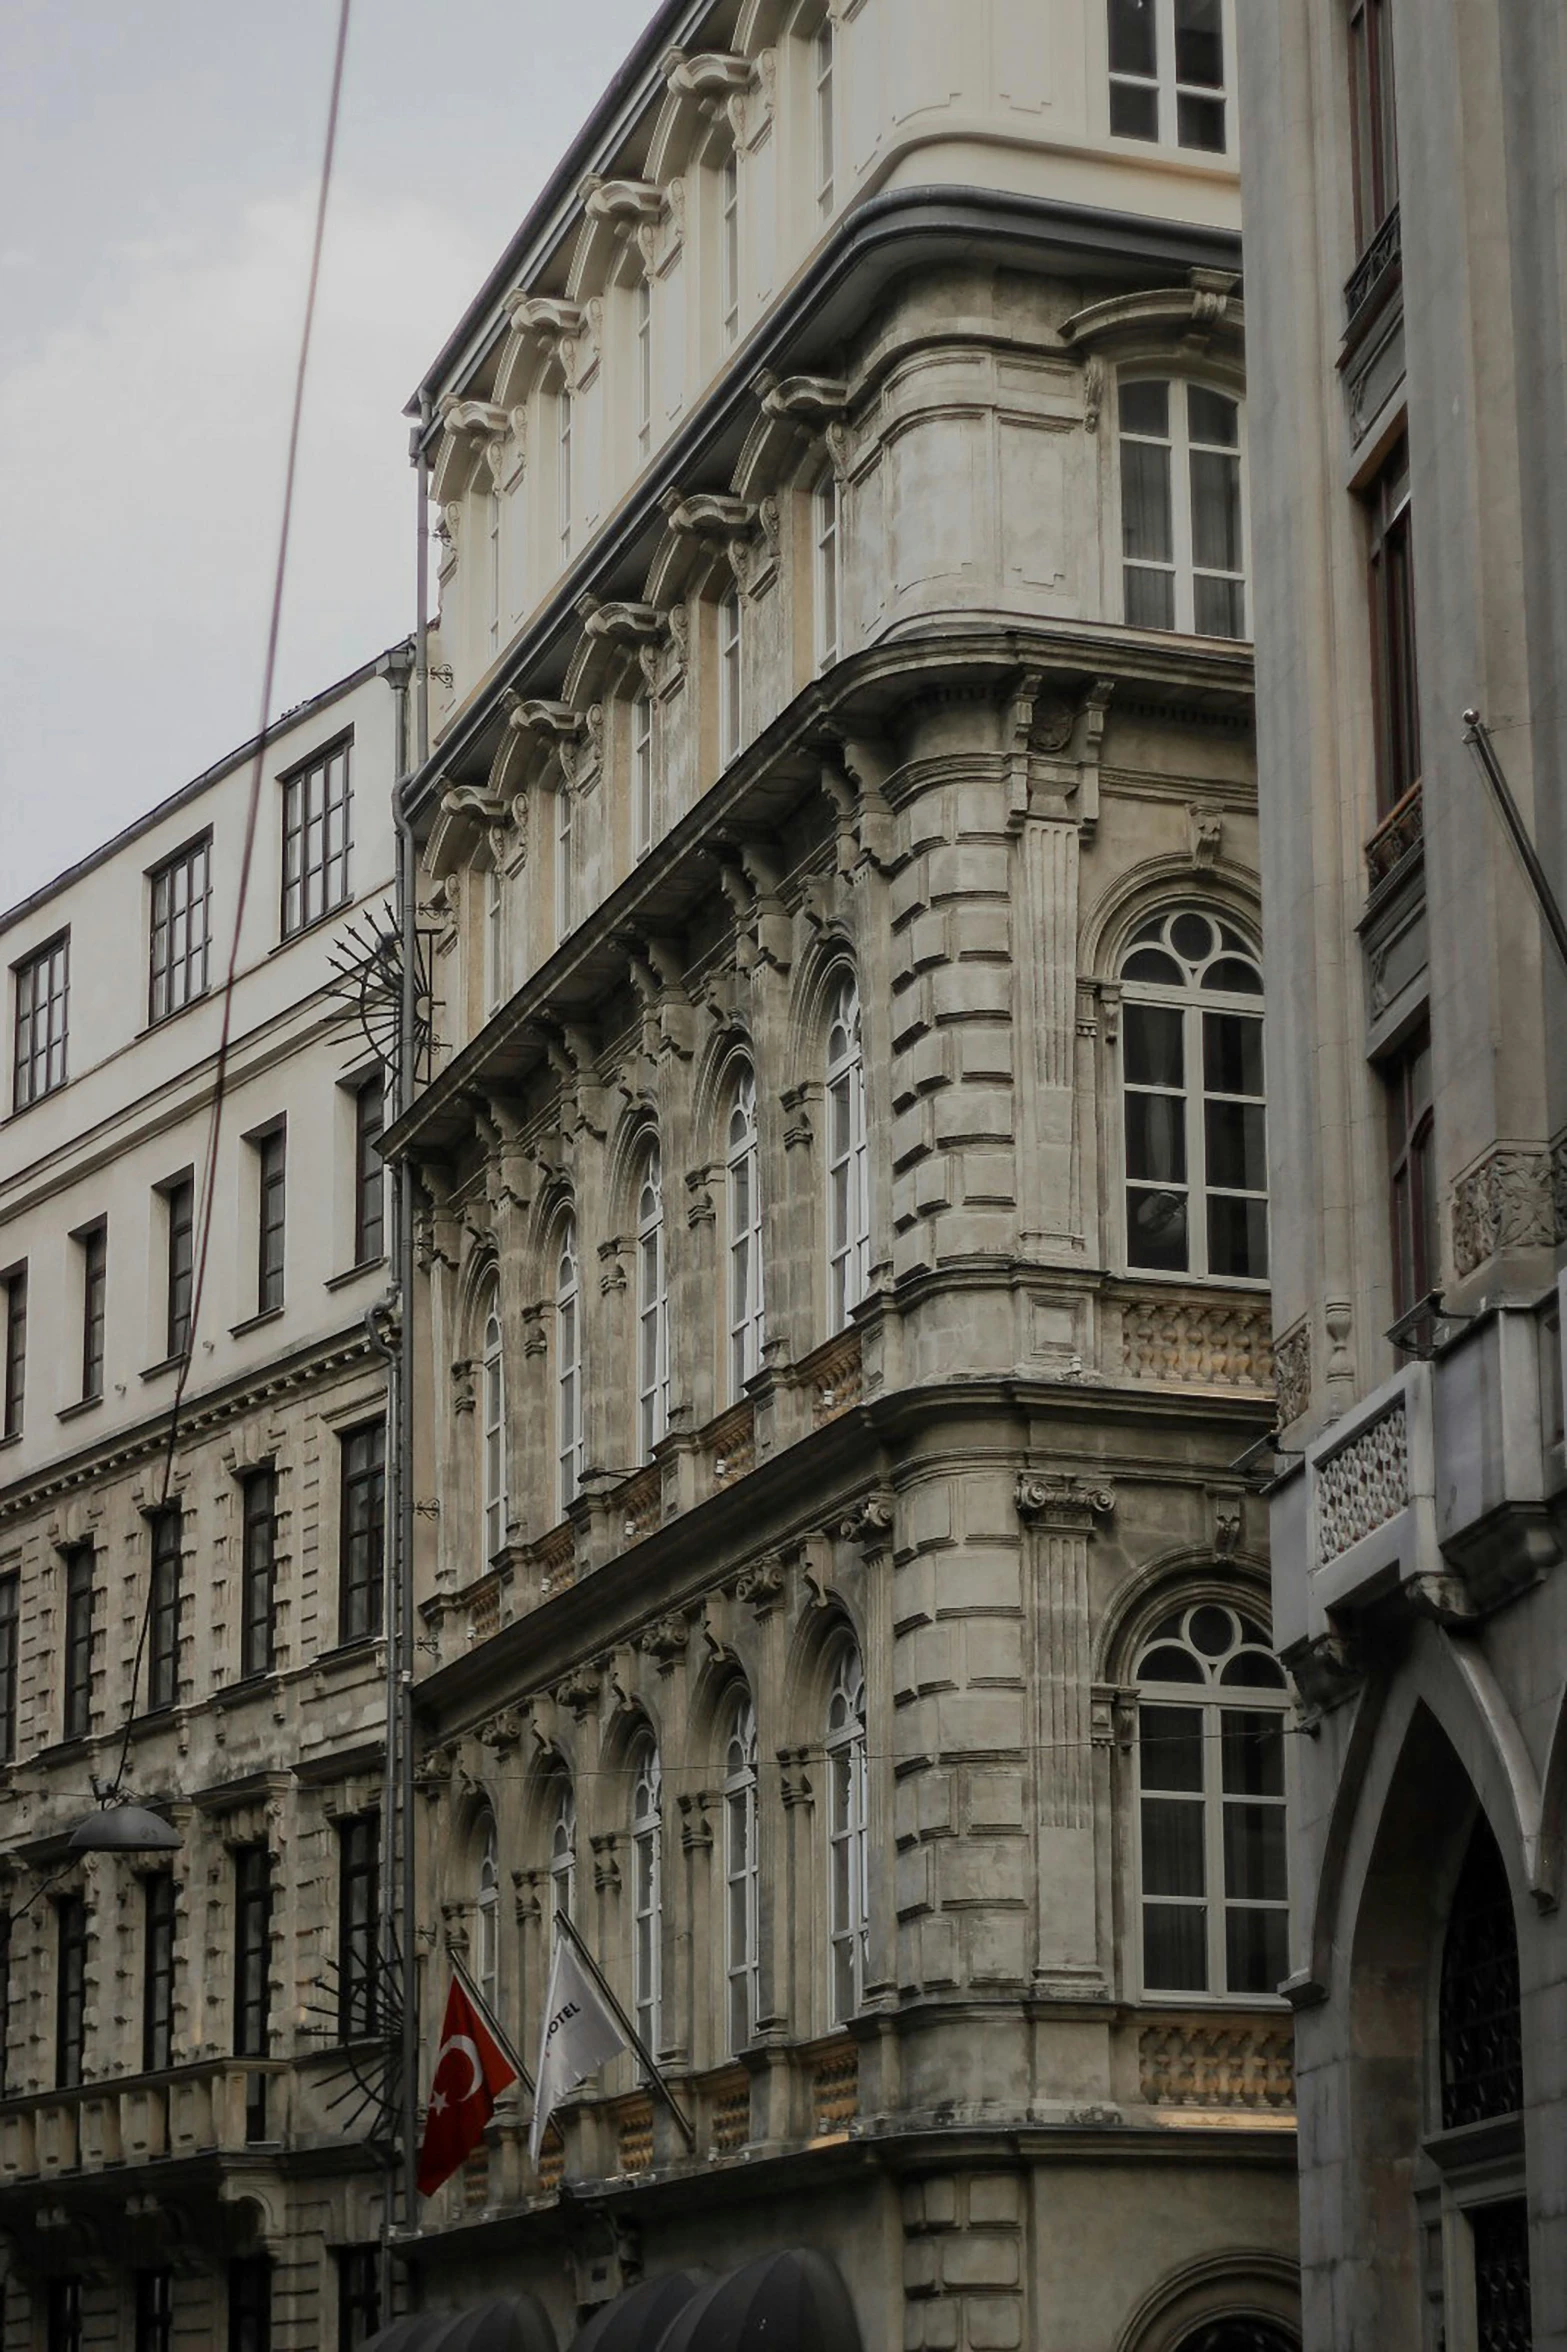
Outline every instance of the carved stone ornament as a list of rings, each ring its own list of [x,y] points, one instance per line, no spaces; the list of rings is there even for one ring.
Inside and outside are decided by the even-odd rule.
[[[601,1686],[601,1679],[597,1670],[589,1665],[582,1665],[570,1670],[555,1687],[553,1694],[558,1705],[564,1707],[580,1719],[588,1712],[597,1700]]]
[[[1305,1414],[1309,1406],[1312,1381],[1311,1359],[1312,1337],[1309,1319],[1303,1318],[1274,1342],[1274,1363],[1279,1426],[1283,1429]]]
[[[780,380],[765,372],[755,383],[765,413],[771,416],[820,424],[841,419],[848,401],[848,385],[840,379],[808,375],[797,375]]]
[[[768,1558],[742,1570],[736,1581],[735,1590],[737,1598],[751,1607],[760,1618],[779,1606],[784,1591],[785,1573],[782,1563],[776,1558]]]
[[[1366,1669],[1357,1645],[1349,1635],[1336,1627],[1291,1644],[1281,1652],[1281,1658],[1308,1709],[1323,1710],[1337,1705],[1359,1688]]]
[[[1559,1238],[1551,1150],[1545,1145],[1506,1144],[1498,1147],[1456,1183],[1452,1198],[1452,1249],[1455,1273],[1462,1279],[1503,1250],[1550,1249]]]
[[[502,436],[510,428],[511,414],[506,408],[488,402],[464,399],[450,395],[442,401],[439,412],[442,422],[450,433],[472,434],[490,438]]]
[[[1074,1474],[1022,1472],[1017,1479],[1015,1491],[1016,1507],[1024,1523],[1052,1531],[1090,1533],[1096,1519],[1108,1518],[1115,1510],[1115,1494],[1109,1486],[1093,1484]]]
[[[749,533],[758,522],[758,509],[751,502],[729,494],[700,492],[684,497],[672,492],[665,500],[665,510],[671,528],[681,535],[717,542],[727,542]]]
[[[1392,1407],[1363,1429],[1339,1451],[1317,1466],[1315,1485],[1319,1565],[1329,1562],[1397,1515],[1409,1502],[1407,1419],[1402,1397]]]
[[[836,1531],[841,1540],[859,1545],[868,1550],[884,1549],[895,1527],[895,1498],[888,1492],[878,1490],[857,1503],[838,1523]]]
[[[1415,1611],[1439,1624],[1455,1628],[1473,1623],[1480,1613],[1465,1583],[1456,1575],[1438,1572],[1421,1572],[1407,1579],[1403,1587],[1406,1599]]]
[[[604,602],[585,598],[579,608],[587,635],[614,644],[638,646],[656,644],[666,636],[669,617],[653,605],[633,602]]]
[[[669,1615],[658,1620],[638,1637],[638,1647],[651,1658],[661,1673],[668,1674],[689,1646],[690,1624],[683,1616]]]
[[[688,56],[673,50],[666,83],[678,95],[725,99],[742,94],[751,87],[754,75],[751,61],[738,54],[711,52]]]
[[[1188,804],[1189,852],[1193,866],[1200,871],[1212,870],[1221,855],[1223,842],[1223,818],[1218,812],[1204,809],[1196,804]]]
[[[705,1792],[679,1794],[677,1801],[680,1818],[681,1847],[688,1853],[711,1851],[713,1844],[713,1828],[709,1813],[711,1800]]]
[[[591,178],[583,183],[585,212],[589,218],[606,220],[617,225],[637,226],[656,223],[669,207],[666,190],[656,182],[626,178],[603,180]]]

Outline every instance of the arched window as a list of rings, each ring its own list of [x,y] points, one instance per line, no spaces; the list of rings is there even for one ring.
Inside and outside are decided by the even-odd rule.
[[[558,1930],[555,1925],[557,1913],[563,1913],[568,1920],[575,1920],[575,1885],[577,1834],[577,1819],[574,1789],[569,1776],[562,1770],[557,1775],[551,1828],[549,1870],[549,1898],[550,1946],[552,1951]]]
[[[818,669],[826,669],[838,659],[840,648],[841,558],[840,488],[836,470],[830,465],[817,481],[812,497],[815,585],[816,652]]]
[[[1267,1189],[1261,974],[1254,952],[1230,924],[1197,909],[1155,916],[1137,931],[1121,964],[1127,1257],[1129,1267],[1260,1281],[1268,1272]]]
[[[653,1448],[667,1431],[669,1402],[669,1343],[661,1159],[656,1143],[644,1154],[637,1197],[638,1437],[641,1460],[651,1460]]]
[[[485,1814],[483,1827],[476,1911],[475,1980],[493,2015],[498,2013],[500,1894],[500,1881],[497,1832],[493,1815]]]
[[[660,1762],[656,1744],[649,1733],[639,1740],[633,1752],[631,1827],[633,1952],[632,1957],[633,2012],[638,2031],[647,2047],[656,2054],[661,2033],[662,1843],[662,1798]]]
[[[1246,634],[1242,465],[1238,400],[1209,387],[1179,378],[1133,378],[1118,386],[1124,617],[1129,625],[1239,639]]]
[[[638,279],[635,292],[635,314],[637,409],[637,430],[639,454],[645,459],[651,451],[654,396],[652,293],[650,280],[645,275]]]
[[[831,1953],[832,2010],[834,2022],[843,2022],[856,2013],[863,1999],[868,1945],[868,1811],[866,1705],[863,1668],[855,1643],[845,1640],[836,1655],[827,1711],[826,1750],[829,1784],[829,1926]]]
[[[569,558],[572,546],[573,522],[573,397],[569,386],[562,379],[556,397],[556,460],[557,526],[561,562]]]
[[[1519,1957],[1512,1899],[1503,1857],[1483,1814],[1472,1832],[1450,1910],[1443,1946],[1439,2003],[1442,2128],[1448,2130],[1522,2110],[1523,2100]]]
[[[843,1328],[867,1289],[869,1266],[869,1192],[860,1000],[853,975],[844,971],[837,980],[829,1011],[826,1084],[828,1217],[829,1319],[833,1331]]]
[[[1138,1694],[1138,1842],[1142,1922],[1141,1977],[1145,1994],[1274,1995],[1288,1970],[1283,1747],[1287,1686],[1261,1623],[1228,1604],[1202,1600],[1173,1610],[1146,1636],[1134,1665]]]
[[[493,1559],[504,1546],[508,1511],[506,1468],[505,1385],[498,1288],[492,1288],[484,1330],[481,1373],[483,1521],[483,1543],[486,1562]]]
[[[724,344],[731,347],[738,339],[740,322],[741,239],[738,155],[732,147],[726,155],[720,175],[721,316]]]
[[[749,1692],[742,1689],[732,1703],[725,1747],[723,1794],[724,1811],[725,1935],[728,2040],[731,2051],[737,2052],[753,2039],[759,2010],[759,1899],[757,1727]]]
[[[747,1063],[736,1080],[727,1131],[727,1191],[730,1402],[740,1401],[745,1381],[759,1371],[764,1330],[764,1281],[755,1076]]]
[[[718,608],[719,695],[719,728],[721,758],[725,766],[739,754],[743,738],[742,613],[739,586],[732,586],[721,598]]]
[[[634,697],[631,710],[632,790],[635,855],[643,858],[652,848],[656,833],[654,706],[652,695],[645,691]]]
[[[562,1518],[576,1498],[583,1462],[581,1289],[575,1217],[568,1212],[559,1222],[555,1254],[555,1359],[557,1490],[558,1508]]]
[[[813,44],[817,190],[818,215],[823,221],[832,214],[835,196],[835,119],[834,98],[835,30],[832,16],[823,16]]]

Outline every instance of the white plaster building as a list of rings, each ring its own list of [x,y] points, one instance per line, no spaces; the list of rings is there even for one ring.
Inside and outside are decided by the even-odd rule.
[[[536,2038],[555,1907],[565,1905],[639,2015],[695,2122],[694,2152],[623,2059],[570,2105],[535,2177],[518,2097],[407,2251],[430,2309],[526,2293],[540,2340],[563,2346],[606,2301],[698,2266],[723,2274],[803,2248],[836,2279],[835,2345],[1193,2352],[1295,2344],[1293,2097],[1285,2004],[1282,1772],[1291,1701],[1269,1645],[1263,1514],[1234,1463],[1272,1423],[1232,15],[1218,0],[1066,0],[1048,12],[999,0],[669,0],[431,368],[416,402],[436,527],[442,617],[430,645],[434,742],[406,790],[435,974],[436,1071],[389,1140],[422,1187],[422,1560],[420,1930],[427,2048],[449,1948],[463,1952],[526,2053]],[[715,2341],[694,2304],[680,2344]]]
[[[262,762],[251,885],[238,950],[209,1260],[197,1303],[203,1181],[256,746],[244,746],[0,921],[7,1047],[0,1126],[0,1279],[6,1310],[0,1492],[0,1902],[6,1915],[0,2040],[0,2226],[7,2352],[229,2343],[238,2352],[361,2341],[372,2326],[382,2175],[374,2150],[333,2111],[344,2039],[359,2041],[375,1888],[385,1693],[381,1611],[386,1366],[365,1319],[386,1288],[381,1069],[328,988],[334,942],[385,905],[393,886],[392,788],[402,763],[410,651],[399,647],[296,709],[271,733]],[[176,1854],[71,1861],[64,1840],[123,1762],[126,1783],[179,1828]]]
[[[1315,2348],[1567,2345],[1562,1799],[1567,1750],[1560,1276],[1567,1242],[1567,976],[1465,739],[1467,711],[1479,710],[1560,901],[1567,721],[1567,334],[1564,330],[1567,32],[1561,9],[1477,0],[1263,0],[1242,10],[1260,763],[1269,964],[1280,1446],[1272,1513],[1276,1633],[1314,1717],[1294,1756],[1292,1995],[1298,2011],[1306,2341]]]

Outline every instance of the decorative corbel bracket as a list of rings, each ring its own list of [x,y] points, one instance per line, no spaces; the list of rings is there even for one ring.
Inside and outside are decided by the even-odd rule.
[[[1116,1507],[1115,1491],[1107,1485],[1095,1484],[1073,1473],[1019,1473],[1015,1489],[1016,1508],[1024,1523],[1050,1532],[1092,1534],[1096,1521],[1110,1518]]]

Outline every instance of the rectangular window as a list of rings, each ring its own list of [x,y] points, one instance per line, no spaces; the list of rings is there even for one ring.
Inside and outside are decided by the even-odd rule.
[[[190,1349],[193,1290],[194,1243],[194,1181],[188,1174],[163,1187],[166,1224],[166,1357],[171,1360],[185,1356]]]
[[[234,2052],[241,2057],[266,2057],[269,2051],[270,1993],[269,1981],[272,1898],[271,1858],[264,1844],[239,1849],[235,1855],[235,1919]]]
[[[840,550],[840,491],[836,472],[830,468],[820,480],[813,495],[816,589],[816,647],[818,668],[825,669],[837,660],[840,648],[841,555]]]
[[[738,588],[729,590],[720,600],[717,617],[719,664],[719,727],[721,760],[726,765],[738,755],[743,737],[742,615]]]
[[[1143,1915],[1142,1975],[1145,1990],[1162,1993],[1274,1994],[1286,1970],[1287,1886],[1284,1830],[1283,1719],[1278,1709],[1144,1704],[1139,1707],[1139,1798]]]
[[[282,936],[291,937],[347,903],[351,895],[350,880],[351,824],[350,743],[347,739],[283,781]]]
[[[147,1705],[149,1713],[167,1710],[175,1704],[178,1686],[182,1553],[182,1511],[177,1504],[152,1513],[149,1519],[151,1592],[150,1596]]]
[[[1384,466],[1370,494],[1369,590],[1374,711],[1377,734],[1377,798],[1379,818],[1388,815],[1421,782],[1421,755],[1415,613],[1407,443],[1401,440]]]
[[[268,2255],[260,2254],[230,2260],[228,2267],[228,2352],[270,2352],[271,2342],[272,2263]]]
[[[95,1595],[95,1555],[92,1545],[75,1546],[64,1555],[64,1580],[65,1588],[63,1737],[68,1740],[87,1736],[90,1728],[92,1648]]]
[[[340,1611],[339,1635],[344,1642],[379,1633],[382,1627],[385,1514],[384,1424],[377,1422],[344,1435],[341,1444]]]
[[[14,1573],[0,1579],[0,1763],[11,1760],[17,1751],[18,1703],[19,1609],[20,1577]]]
[[[1364,252],[1398,201],[1398,169],[1393,58],[1389,0],[1352,0],[1348,11],[1357,251]]]
[[[69,971],[69,934],[66,930],[14,967],[15,1005],[13,1109],[20,1111],[64,1084],[67,1074]]]
[[[11,2009],[11,1951],[12,1921],[9,1909],[0,1912],[0,2099],[8,2095],[10,2080],[8,2053]],[[3,2306],[0,2306],[0,2324],[3,2324]]]
[[[379,1073],[356,1089],[355,1102],[355,1265],[363,1266],[379,1260],[385,1252],[385,1169],[379,1146],[385,1120],[385,1085]]]
[[[1108,34],[1110,129],[1115,136],[1177,144],[1185,148],[1222,154],[1228,146],[1225,53],[1224,0],[1108,0]]]
[[[275,1659],[275,1584],[276,1472],[269,1467],[247,1474],[241,1487],[242,1519],[241,1675],[247,1678],[271,1672]]]
[[[360,2352],[380,2330],[379,2253],[375,2246],[344,2248],[337,2252],[338,2290],[338,2352]]]
[[[502,1001],[505,988],[506,959],[504,951],[505,929],[505,894],[504,877],[499,866],[492,864],[485,869],[484,980],[484,1006],[487,1015],[495,1013]]]
[[[645,276],[638,280],[636,295],[636,326],[639,452],[644,458],[651,452],[653,401],[652,297],[650,281]]]
[[[56,2088],[70,2088],[82,2083],[84,2066],[87,1939],[87,1911],[84,1897],[75,1893],[56,1900],[57,1965],[56,1978]]]
[[[372,1814],[339,1824],[339,2032],[345,2042],[375,2033],[379,2023],[377,1960],[379,1937],[379,1819]]]
[[[27,1326],[27,1267],[23,1264],[13,1269],[4,1279],[5,1356],[4,1369],[3,1434],[8,1439],[20,1435],[24,1421]]]
[[[173,2064],[174,1956],[176,1896],[173,1878],[160,1872],[143,1881],[143,1971],[142,2064],[144,2071],[164,2071]]]
[[[653,845],[656,829],[654,754],[654,706],[651,694],[641,693],[634,699],[632,707],[632,752],[635,853],[640,858],[648,854]]]
[[[258,1190],[257,1314],[263,1314],[280,1309],[284,1302],[285,1222],[286,1189],[286,1132],[280,1125],[255,1141]]]
[[[1395,1313],[1400,1318],[1412,1312],[1438,1284],[1439,1252],[1430,1033],[1424,1024],[1383,1069],[1387,1108],[1393,1286]]]
[[[573,513],[573,439],[574,431],[573,398],[569,388],[562,382],[556,400],[557,448],[557,531],[562,562],[569,558],[572,545]]]
[[[829,217],[834,207],[835,187],[834,56],[835,27],[829,14],[823,19],[814,44],[817,186],[818,214],[823,219]]]
[[[563,942],[571,931],[574,921],[574,800],[570,785],[563,778],[555,790],[556,808],[555,880],[557,940]]]
[[[1245,632],[1245,546],[1238,402],[1233,397],[1197,383],[1158,378],[1122,379],[1118,392],[1124,612],[1128,625],[1235,638]]]
[[[47,2293],[46,2339],[47,2352],[82,2352],[82,2304],[80,2280],[73,2277],[49,2279]]]
[[[173,2273],[171,2269],[137,2270],[135,2277],[135,2352],[173,2352]]]
[[[107,1270],[107,1225],[102,1221],[77,1237],[81,1254],[82,1280],[82,1363],[81,1396],[83,1401],[100,1398],[103,1390],[105,1343]]]
[[[725,345],[732,345],[738,340],[740,316],[740,255],[739,170],[737,153],[732,148],[725,159],[721,174],[722,327]]]
[[[155,1025],[205,993],[208,985],[210,866],[210,832],[154,869],[150,877],[150,949],[149,1022]]]
[[[489,608],[489,642],[492,655],[498,649],[501,629],[503,592],[502,533],[503,515],[501,493],[493,488],[487,501],[489,576],[488,590]]]

